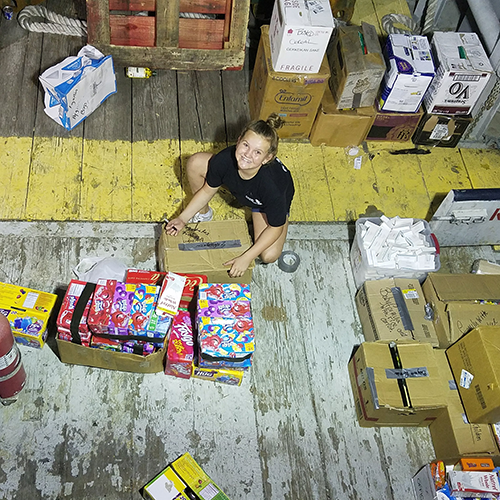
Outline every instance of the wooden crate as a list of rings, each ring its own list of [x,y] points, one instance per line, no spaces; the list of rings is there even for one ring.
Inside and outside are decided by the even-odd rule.
[[[250,0],[87,0],[88,43],[94,46],[106,55],[111,54],[116,65],[148,67],[156,69],[199,70],[241,69],[244,64],[246,36],[250,4]],[[180,17],[179,13],[186,13],[189,17]]]

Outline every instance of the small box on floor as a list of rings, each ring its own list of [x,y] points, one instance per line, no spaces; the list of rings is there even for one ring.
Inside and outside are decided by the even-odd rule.
[[[205,368],[193,366],[192,377],[194,378],[222,383],[230,385],[240,386],[242,382],[244,374],[244,370],[236,370],[220,368],[221,369],[209,368]]]
[[[336,147],[344,147],[360,145],[365,139],[368,132],[372,125],[376,113],[374,107],[363,108],[348,110],[338,110],[330,89],[326,87],[324,95],[310,133],[309,140],[313,146],[319,146],[323,144],[327,146]]]
[[[329,0],[315,0],[311,2],[304,0],[295,0],[291,2],[287,0],[276,0],[274,6],[270,22],[269,33],[265,35],[269,40],[273,70],[279,72],[304,73],[315,73],[319,72],[334,26],[334,21]]]
[[[430,425],[429,429],[432,440],[436,458],[443,461],[448,465],[454,465],[463,457],[471,458],[478,457],[498,457],[500,453],[494,432],[491,425],[485,424],[472,424],[467,421],[460,397],[444,349],[435,349],[434,351],[441,374],[445,393],[445,401],[447,406],[443,411]]]
[[[194,498],[198,499],[229,500],[228,498],[215,482],[210,478],[189,453],[186,453],[173,462],[151,481],[144,486],[143,495],[147,500],[188,500]]]
[[[366,281],[356,295],[356,304],[366,341],[412,339],[429,343],[436,347],[438,346],[438,340],[431,317],[427,317],[425,308],[426,302],[418,279],[404,278],[390,278],[392,279],[372,280]]]
[[[244,253],[252,244],[246,221],[242,219],[234,220],[212,221],[193,224],[187,224],[180,235],[174,236],[168,235],[163,229],[160,237],[158,254],[159,266],[162,270],[171,270],[179,274],[205,275],[210,282],[221,282],[251,283],[254,261],[241,278],[229,278],[228,269],[222,264]]]
[[[434,32],[431,42],[432,49],[436,59],[436,74],[424,98],[424,102],[429,113],[455,115],[466,115],[471,114],[475,105],[480,98],[490,78],[495,77],[495,72],[477,34],[472,32],[468,33],[459,33],[451,32]]]
[[[425,36],[401,34],[389,34],[384,50],[387,66],[387,70],[382,85],[380,101],[380,106],[383,111],[393,111],[403,113],[416,113],[419,109],[425,94],[435,74],[434,64],[432,59],[430,46]]]
[[[366,136],[366,141],[379,141],[402,142],[410,141],[418,126],[425,112],[421,109],[413,113],[404,113],[388,111],[383,111],[379,109],[378,104],[376,104],[372,126],[369,130]]]
[[[455,148],[473,119],[469,116],[450,116],[431,114],[425,114],[420,121],[418,126],[412,138],[413,143],[419,145],[424,145]]]
[[[0,313],[7,317],[9,321],[16,342],[22,344],[37,348],[42,348],[47,338],[47,327],[48,321],[57,299],[57,295],[28,288],[5,283],[0,283]]]
[[[268,27],[264,25],[261,30],[261,36],[254,67],[249,94],[249,109],[252,120],[268,118],[270,114],[277,113],[284,121],[284,126],[278,130],[279,138],[308,138],[322,98],[328,83],[330,72],[326,55],[318,72],[314,73],[285,73],[275,71],[272,66],[268,32]]]
[[[380,342],[365,342],[355,349],[348,366],[358,423],[362,427],[391,426],[428,426],[446,407],[442,382],[437,362],[431,345],[427,343]]]
[[[430,273],[422,286],[425,297],[432,307],[434,324],[441,348],[447,348],[465,334],[477,326],[486,325],[500,325],[500,308],[496,302],[500,301],[500,276],[496,275],[472,274],[460,274]]]
[[[496,424],[500,419],[500,326],[481,326],[474,329],[462,337],[445,351],[447,355],[469,423],[475,423]]]
[[[372,106],[378,95],[380,85],[386,69],[385,63],[375,27],[363,22],[360,26],[341,26],[337,29],[332,42],[328,48],[327,55],[331,73],[329,85],[338,109],[346,109]]]

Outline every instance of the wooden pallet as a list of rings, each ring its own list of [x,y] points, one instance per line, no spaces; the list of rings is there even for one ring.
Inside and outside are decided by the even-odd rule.
[[[94,46],[106,55],[111,54],[116,65],[148,67],[158,69],[220,70],[225,69],[241,69],[244,61],[246,37],[250,0],[87,0],[88,43]]]

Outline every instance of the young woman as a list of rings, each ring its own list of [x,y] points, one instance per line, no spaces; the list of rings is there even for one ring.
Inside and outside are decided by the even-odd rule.
[[[186,223],[212,220],[213,212],[208,204],[223,184],[241,204],[251,208],[254,233],[254,244],[239,256],[225,263],[229,268],[229,277],[241,277],[253,260],[259,256],[266,263],[275,262],[281,254],[287,233],[289,211],[294,192],[293,180],[289,171],[276,156],[279,138],[277,131],[284,123],[276,114],[271,114],[267,120],[252,121],[243,131],[236,144],[225,149],[216,155],[200,152],[189,158],[186,167],[188,180],[194,196],[182,213],[166,225],[167,233],[174,236],[180,233]]]

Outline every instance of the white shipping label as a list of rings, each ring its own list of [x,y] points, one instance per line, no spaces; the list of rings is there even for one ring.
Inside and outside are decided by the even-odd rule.
[[[433,129],[430,135],[430,139],[433,140],[441,140],[441,139],[449,137],[448,126],[447,124],[437,124]]]
[[[467,371],[463,369],[462,370],[460,378],[460,386],[466,389],[469,389],[471,384],[474,377],[472,374]]]
[[[418,299],[419,297],[419,295],[416,289],[405,289],[403,290],[402,291],[403,295],[407,300],[414,299]]]

